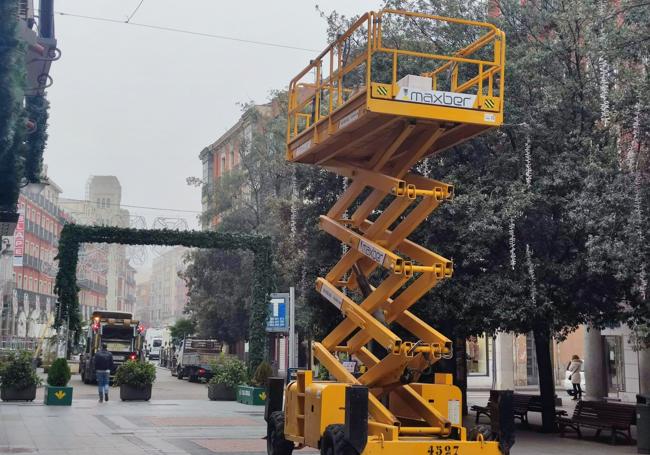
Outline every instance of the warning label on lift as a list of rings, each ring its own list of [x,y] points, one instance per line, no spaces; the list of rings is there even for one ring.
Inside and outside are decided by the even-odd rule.
[[[342,305],[343,300],[341,296],[336,293],[325,284],[322,284],[320,291],[321,295],[336,306],[336,307],[340,309]]]
[[[475,107],[477,95],[434,90],[429,90],[417,88],[405,87],[401,87],[395,99],[398,100],[424,104],[444,106],[458,108],[465,108],[470,109]]]

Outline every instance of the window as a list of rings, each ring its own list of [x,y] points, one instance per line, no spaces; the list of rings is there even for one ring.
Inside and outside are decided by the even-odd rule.
[[[478,337],[474,336],[467,338],[466,343],[467,373],[471,376],[488,376],[488,347],[487,338],[483,335]]]
[[[625,391],[624,350],[622,336],[616,335],[603,336],[604,340],[606,374],[608,390],[609,392],[614,393]]]
[[[231,169],[234,168],[235,164],[235,154],[234,150],[231,149],[230,154],[230,165]]]
[[[96,205],[99,209],[100,206],[100,198],[97,198]]]
[[[211,161],[209,155],[202,163],[203,178],[202,179],[204,183],[207,183],[209,179],[210,175],[210,167],[209,165]]]
[[[244,132],[244,138],[247,148],[248,146],[249,148],[252,143],[252,127],[250,124],[245,127]]]
[[[226,159],[225,152],[221,157],[221,170],[222,174],[225,172],[226,168]]]
[[[109,208],[110,208],[110,204],[111,204],[110,198],[107,198],[106,207]]]

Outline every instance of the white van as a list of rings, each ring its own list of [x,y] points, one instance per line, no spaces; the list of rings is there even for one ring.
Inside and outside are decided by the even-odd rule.
[[[160,359],[160,353],[165,339],[166,333],[169,329],[157,328],[150,328],[146,330],[145,339],[147,351],[147,356],[149,360],[156,360]]]

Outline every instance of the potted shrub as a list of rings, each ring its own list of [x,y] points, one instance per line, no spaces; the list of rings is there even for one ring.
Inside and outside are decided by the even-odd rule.
[[[71,376],[71,372],[67,360],[62,357],[53,361],[48,370],[47,385],[45,386],[44,401],[45,405],[71,405],[72,400],[73,388],[67,386]]]
[[[155,380],[156,374],[155,367],[152,363],[130,360],[118,367],[115,375],[113,384],[120,387],[120,399],[123,401],[148,401],[151,397],[152,385]]]
[[[273,373],[272,367],[264,360],[257,368],[249,385],[241,385],[237,387],[237,401],[244,404],[255,405],[265,405],[266,401],[266,386],[269,378]]]
[[[31,401],[35,400],[36,388],[42,383],[33,367],[31,354],[27,352],[21,352],[19,353],[11,353],[6,361],[2,366],[0,372],[0,396],[3,401]]]
[[[217,362],[213,363],[212,368],[214,373],[208,384],[208,398],[213,401],[218,400],[236,400],[236,387],[246,382],[247,376],[246,365],[241,361],[234,357],[229,357],[222,354]]]

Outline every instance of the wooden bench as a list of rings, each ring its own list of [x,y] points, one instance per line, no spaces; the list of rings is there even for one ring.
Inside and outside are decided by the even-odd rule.
[[[524,424],[528,425],[528,412],[542,412],[541,399],[540,395],[530,395],[513,393],[513,409],[515,418],[519,419]],[[476,422],[478,425],[479,421],[480,415],[484,415],[490,418],[490,409],[491,403],[489,400],[486,406],[473,405],[470,409],[476,412]],[[563,410],[555,410],[556,417],[566,416],[568,414]]]
[[[631,429],[631,425],[635,423],[635,409],[634,405],[617,404],[605,402],[578,401],[573,414],[571,418],[564,417],[560,417],[556,420],[562,437],[568,429],[574,430],[581,439],[582,437],[581,428],[591,428],[596,429],[595,437],[599,437],[603,429],[611,431],[611,443],[616,445],[616,438],[617,434],[622,435],[628,443],[632,443]]]

